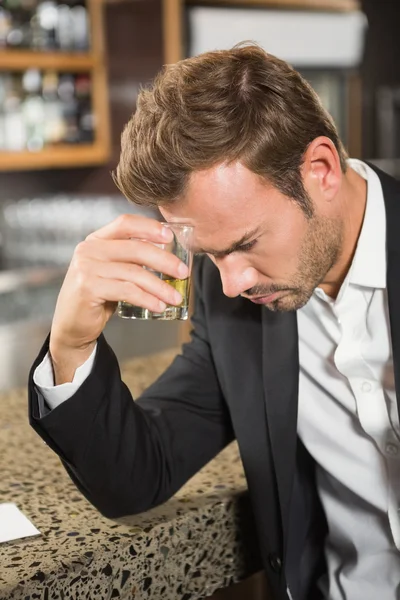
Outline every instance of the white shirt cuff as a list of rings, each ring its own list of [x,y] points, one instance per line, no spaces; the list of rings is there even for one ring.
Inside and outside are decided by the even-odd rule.
[[[74,381],[55,386],[54,381],[53,369],[50,354],[48,352],[39,366],[35,370],[33,377],[34,383],[43,396],[47,404],[52,410],[73,396],[91,373],[96,355],[97,343],[90,356],[81,366],[76,369],[73,380]]]

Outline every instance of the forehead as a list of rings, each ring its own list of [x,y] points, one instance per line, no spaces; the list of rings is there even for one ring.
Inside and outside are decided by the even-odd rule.
[[[241,164],[237,162],[229,165],[224,164],[193,173],[190,177],[184,197],[175,203],[161,208],[161,212],[167,220],[186,220],[192,223],[196,229],[196,241],[198,246],[216,246],[216,241],[220,247],[243,236],[246,232],[260,225],[260,220],[265,218],[267,214],[271,209],[271,200],[276,191],[273,187]]]

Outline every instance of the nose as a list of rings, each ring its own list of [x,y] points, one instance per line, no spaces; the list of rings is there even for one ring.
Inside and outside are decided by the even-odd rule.
[[[219,270],[224,294],[228,297],[233,298],[238,296],[255,285],[257,277],[256,271],[245,264],[240,260],[232,255],[231,255],[215,261]]]

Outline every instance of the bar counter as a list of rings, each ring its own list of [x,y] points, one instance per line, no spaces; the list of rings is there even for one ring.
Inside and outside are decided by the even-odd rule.
[[[14,502],[41,532],[40,536],[0,544],[0,600],[58,600],[87,598],[93,600],[113,599],[196,600],[210,596],[214,592],[246,577],[256,570],[250,542],[254,540],[244,475],[236,444],[232,444],[193,478],[167,503],[147,513],[115,520],[107,519],[88,503],[69,479],[58,458],[31,429],[27,420],[27,393],[25,388],[0,394],[0,502]],[[136,397],[166,368],[178,351],[169,350],[152,356],[130,360],[122,365],[123,378]]]

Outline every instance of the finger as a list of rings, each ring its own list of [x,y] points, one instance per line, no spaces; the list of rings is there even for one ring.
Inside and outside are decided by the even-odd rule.
[[[115,280],[129,282],[134,284],[145,292],[151,294],[164,302],[171,305],[179,305],[182,301],[182,295],[169,284],[158,277],[149,271],[137,265],[131,265],[124,263],[111,263],[100,263],[97,267],[97,276],[106,280]]]
[[[172,231],[161,224],[161,223],[154,219],[138,215],[126,214],[120,216],[115,220],[89,235],[86,239],[127,239],[136,237],[159,243],[172,241],[173,237]]]
[[[150,269],[181,279],[188,277],[189,271],[188,267],[175,255],[156,246],[152,243],[145,242],[140,240],[98,240],[92,239],[81,243],[76,250],[76,260],[82,257],[84,261],[93,259],[97,262],[135,264],[141,267],[144,266]]]
[[[104,302],[111,303],[109,302],[123,301],[135,306],[139,306],[154,312],[163,312],[166,308],[167,304],[155,296],[142,289],[135,284],[129,281],[109,280],[101,278],[97,278],[92,289],[93,293]]]

